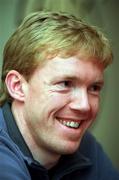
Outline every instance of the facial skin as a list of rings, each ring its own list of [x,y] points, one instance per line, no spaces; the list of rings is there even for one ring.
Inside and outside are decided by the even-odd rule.
[[[50,160],[54,158],[54,163],[63,154],[69,154],[75,152],[79,146],[81,141],[82,137],[87,129],[92,124],[96,117],[99,107],[100,91],[102,87],[103,83],[103,67],[96,62],[91,59],[85,62],[85,58],[80,58],[72,57],[65,59],[57,57],[51,60],[50,60],[41,68],[39,67],[35,72],[29,82],[25,81],[26,80],[22,81],[23,90],[24,98],[17,100],[19,99],[13,101],[12,110],[19,128],[35,159],[40,161],[42,164],[48,168],[50,168]],[[73,127],[67,127],[69,126],[75,126]]]

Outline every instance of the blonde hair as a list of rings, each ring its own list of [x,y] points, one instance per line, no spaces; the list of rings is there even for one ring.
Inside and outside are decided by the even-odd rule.
[[[9,100],[10,98],[5,83],[5,79],[8,72],[13,69],[16,70],[24,76],[28,80],[30,79],[34,71],[38,67],[39,63],[56,56],[60,54],[62,57],[66,57],[76,55],[80,53],[84,54],[88,57],[89,56],[98,58],[103,64],[106,68],[112,61],[112,53],[108,39],[98,30],[94,27],[75,17],[64,13],[42,12],[35,12],[26,17],[21,24],[10,38],[6,44],[4,49],[4,53],[2,73],[2,81],[0,97],[0,104],[2,105],[4,101]]]

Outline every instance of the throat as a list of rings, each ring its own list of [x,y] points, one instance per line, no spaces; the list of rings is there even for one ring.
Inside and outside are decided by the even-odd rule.
[[[44,167],[48,170],[55,166],[58,162],[61,156],[61,155],[55,153],[47,150],[40,147],[41,148],[37,147],[35,149],[33,145],[32,152],[33,158],[38,162]]]

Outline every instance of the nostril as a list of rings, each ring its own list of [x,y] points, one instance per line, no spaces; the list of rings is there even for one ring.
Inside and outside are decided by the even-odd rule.
[[[86,111],[86,112],[90,110],[90,103],[87,101],[81,100],[83,101],[78,102],[80,101],[76,100],[71,102],[70,103],[69,105],[70,109],[76,110],[85,111]]]

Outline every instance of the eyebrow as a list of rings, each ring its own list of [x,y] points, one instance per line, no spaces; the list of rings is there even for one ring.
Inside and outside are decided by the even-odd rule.
[[[81,79],[76,77],[76,76],[64,74],[65,75],[59,75],[55,77],[56,80],[61,79],[74,80]]]
[[[104,84],[104,80],[98,80],[100,81],[96,81],[92,84],[99,85],[100,85],[102,88]]]
[[[66,75],[68,74],[64,75],[66,74],[59,76],[59,74],[56,78],[55,76],[55,79],[60,79],[58,78],[64,79],[71,80],[75,80],[79,79],[77,80],[82,81],[80,77],[78,77],[71,75]],[[95,80],[95,84],[96,83],[104,84],[104,80],[105,79],[101,78],[98,80],[99,79]]]

